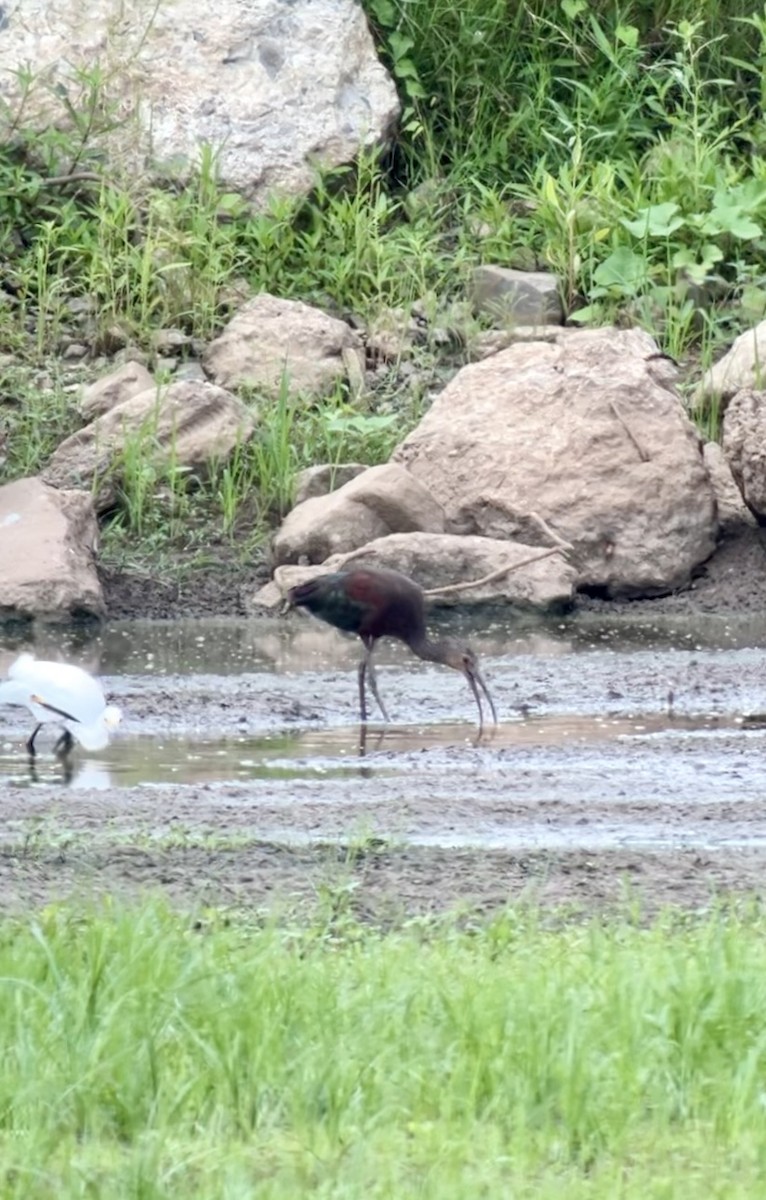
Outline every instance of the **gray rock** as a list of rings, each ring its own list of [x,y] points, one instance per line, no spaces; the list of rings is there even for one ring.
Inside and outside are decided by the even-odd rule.
[[[154,380],[145,366],[138,362],[130,361],[90,385],[83,390],[79,409],[87,419],[94,419],[125,401],[154,387]]]
[[[261,389],[274,396],[278,395],[285,375],[290,391],[316,396],[332,389],[348,373],[343,351],[360,349],[359,336],[344,322],[302,302],[282,299],[263,293],[245,304],[234,316],[223,331],[209,346],[204,357],[204,367],[209,377],[220,386],[234,389],[245,386]]]
[[[157,330],[152,339],[155,351],[159,354],[172,355],[179,351],[191,347],[193,336],[175,328]]]
[[[0,41],[0,92],[7,125],[18,118],[25,83],[18,64],[28,64],[33,85],[24,98],[24,128],[31,132],[49,125],[65,128],[72,124],[61,95],[77,105],[84,75],[100,70],[99,104],[106,113],[119,112],[119,121],[102,122],[107,131],[91,133],[88,148],[103,151],[108,175],[110,164],[143,176],[149,163],[157,176],[185,178],[198,162],[203,145],[214,147],[217,171],[225,187],[261,205],[276,191],[302,194],[315,185],[315,163],[330,167],[353,161],[361,149],[386,140],[400,111],[394,84],[378,60],[363,9],[353,0],[224,0],[213,6],[200,0],[93,0],[85,10],[79,0],[27,0],[6,7],[6,22]]]
[[[101,617],[105,612],[103,595],[95,567],[94,554],[97,538],[97,524],[92,498],[86,491],[60,490],[47,485],[36,477],[28,477],[0,486],[0,557],[3,567],[0,577],[0,617],[64,620],[83,615]]]
[[[174,381],[182,381],[205,382],[206,378],[205,372],[200,363],[193,361],[189,361],[179,365],[175,371],[173,377]]]
[[[296,479],[294,506],[316,497],[326,495],[338,489],[368,469],[366,464],[350,463],[324,464],[311,466],[299,472]]]
[[[472,283],[472,299],[475,311],[487,313],[493,317],[507,318],[520,325],[531,325],[562,324],[564,315],[556,276],[547,272],[531,271],[520,271],[486,263],[474,269]]]
[[[306,500],[290,512],[275,535],[272,544],[273,560],[276,564],[306,562],[319,564],[333,554],[353,550],[389,533],[419,530],[444,532],[444,513],[427,489],[397,464],[388,464],[367,469],[331,494]]]
[[[418,478],[444,508],[449,531],[503,538],[521,538],[531,511],[546,520],[558,535],[574,545],[579,586],[614,596],[654,595],[686,585],[693,569],[714,551],[718,527],[715,494],[703,458],[700,440],[673,386],[674,371],[648,335],[639,330],[603,329],[566,334],[553,343],[522,343],[462,369],[438,397],[418,427],[401,444],[392,456]]]
[[[63,442],[52,456],[43,473],[45,481],[59,487],[81,486],[93,490],[96,507],[100,512],[115,502],[122,479],[126,450],[132,443],[132,454],[158,467],[171,461],[179,468],[202,468],[214,458],[219,462],[225,461],[237,446],[248,440],[254,429],[254,414],[239,400],[223,389],[208,383],[177,382],[160,389],[154,387],[120,403]]]

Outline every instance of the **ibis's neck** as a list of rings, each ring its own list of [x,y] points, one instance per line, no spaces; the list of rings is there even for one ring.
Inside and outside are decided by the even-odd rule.
[[[409,647],[420,659],[432,662],[444,663],[450,651],[450,643],[446,640],[435,641],[429,637],[427,633],[424,631],[408,640]]]

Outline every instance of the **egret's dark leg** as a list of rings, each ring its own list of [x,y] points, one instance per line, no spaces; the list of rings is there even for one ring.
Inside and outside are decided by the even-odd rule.
[[[69,730],[65,729],[55,744],[53,750],[54,754],[63,760],[68,757],[74,745],[74,738]]]
[[[30,758],[34,758],[36,754],[35,745],[35,740],[37,735],[42,727],[42,723],[38,723],[26,743],[26,748]]]

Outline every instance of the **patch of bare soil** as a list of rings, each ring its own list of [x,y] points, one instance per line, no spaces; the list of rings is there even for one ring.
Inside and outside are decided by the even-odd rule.
[[[236,849],[177,848],[157,850],[127,845],[98,850],[65,849],[39,854],[29,850],[0,852],[0,911],[17,912],[68,899],[90,902],[107,893],[129,901],[147,893],[163,894],[171,903],[185,907],[207,905],[264,911],[320,910],[330,917],[345,913],[376,923],[397,923],[414,915],[453,913],[487,917],[516,902],[579,914],[600,914],[633,908],[646,919],[669,907],[698,912],[721,900],[748,896],[761,892],[766,856],[763,850],[658,853],[619,851],[510,854],[505,852],[413,847],[355,852],[331,845],[294,848],[265,843]]]
[[[736,614],[759,613],[763,611],[766,592],[766,529],[746,526],[737,536],[724,537],[714,554],[700,569],[688,588],[663,597],[642,600],[622,601],[605,601],[582,599],[580,606],[608,613],[618,613],[627,609],[634,611],[644,609],[649,613],[689,614],[694,613],[725,613]]]
[[[235,561],[226,562],[224,558],[214,565],[186,570],[180,569],[175,578],[102,566],[99,570],[108,616],[113,619],[149,618],[154,619],[174,619],[182,617],[246,616],[248,601],[269,578],[268,569],[262,564],[243,566]]]

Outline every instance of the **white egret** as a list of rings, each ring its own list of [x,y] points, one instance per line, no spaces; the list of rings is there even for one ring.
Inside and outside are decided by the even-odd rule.
[[[108,744],[110,731],[118,725],[121,719],[120,709],[106,703],[101,684],[80,668],[70,664],[37,660],[31,654],[23,653],[9,667],[7,680],[0,684],[0,702],[27,707],[38,723],[26,744],[30,757],[35,757],[35,738],[44,723],[59,723],[65,730],[54,746],[54,752],[64,757],[70,752],[75,738],[86,750],[100,750]]]

